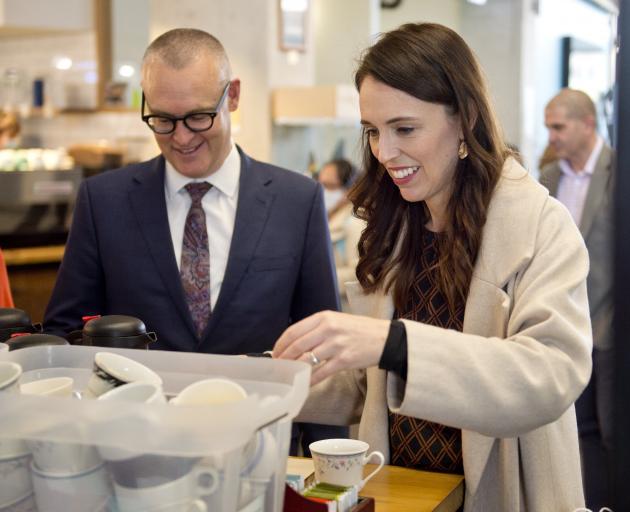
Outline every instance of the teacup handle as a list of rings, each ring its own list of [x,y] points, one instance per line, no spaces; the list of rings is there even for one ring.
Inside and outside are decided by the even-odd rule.
[[[358,487],[360,491],[368,481],[378,472],[383,468],[384,464],[384,455],[379,451],[373,451],[364,457],[362,466],[363,465],[367,464],[370,460],[375,457],[379,460],[378,467],[373,471],[365,478],[360,482]]]
[[[197,493],[198,496],[205,496],[213,494],[217,489],[220,483],[218,471],[211,467],[203,466],[196,469]],[[211,479],[206,483],[208,478]]]

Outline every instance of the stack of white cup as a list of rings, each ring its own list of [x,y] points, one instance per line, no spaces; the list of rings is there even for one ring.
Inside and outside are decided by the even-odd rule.
[[[30,453],[25,443],[17,439],[0,439],[0,489],[0,511],[27,510],[32,507],[33,491],[29,467],[30,461]],[[19,393],[19,379],[23,370],[19,364],[11,362],[0,362],[0,393]]]
[[[31,475],[35,497],[39,510],[50,512],[78,512],[104,509],[109,501],[112,493],[108,475],[102,460],[94,446],[78,443],[66,443],[39,440],[25,442],[32,455]],[[56,377],[29,382],[21,386],[22,394],[57,397],[73,397],[73,379],[69,377]]]

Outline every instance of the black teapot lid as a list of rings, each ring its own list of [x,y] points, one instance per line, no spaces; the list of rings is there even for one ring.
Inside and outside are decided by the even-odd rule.
[[[34,346],[49,345],[69,345],[69,342],[64,338],[54,335],[39,333],[29,334],[15,336],[6,341],[10,351]]]
[[[30,327],[32,323],[29,315],[23,310],[15,308],[0,308],[0,329],[4,329],[18,327]]]
[[[125,337],[146,334],[146,325],[139,319],[131,316],[123,315],[106,315],[91,319],[85,323],[83,330],[83,334],[92,337]]]

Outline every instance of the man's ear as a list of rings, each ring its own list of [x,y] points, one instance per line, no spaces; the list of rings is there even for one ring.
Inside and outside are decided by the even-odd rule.
[[[591,129],[596,132],[596,120],[594,116],[589,114],[583,118],[583,122]]]
[[[236,111],[238,107],[240,98],[240,78],[234,78],[231,83],[228,93],[228,107],[230,112]]]

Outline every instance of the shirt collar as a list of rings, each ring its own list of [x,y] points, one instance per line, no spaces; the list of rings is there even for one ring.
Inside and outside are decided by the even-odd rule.
[[[598,136],[594,147],[583,169],[577,172],[573,170],[566,159],[561,159],[559,162],[559,166],[563,173],[564,174],[573,177],[584,174],[589,176],[593,174],[597,161],[599,158],[604,142],[602,137]]]
[[[173,199],[175,195],[181,192],[187,183],[198,182],[207,182],[224,194],[232,198],[236,194],[240,176],[240,155],[234,143],[232,143],[231,150],[222,165],[213,173],[209,176],[202,178],[192,179],[179,173],[167,159],[165,162],[165,186],[167,195],[169,199]]]

